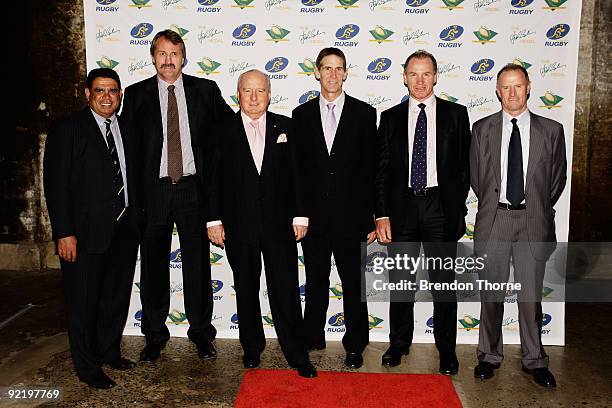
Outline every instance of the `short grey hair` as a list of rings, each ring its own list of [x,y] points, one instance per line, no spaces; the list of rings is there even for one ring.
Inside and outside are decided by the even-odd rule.
[[[240,74],[237,81],[237,91],[239,91],[241,82],[244,75],[255,72],[262,74],[265,78],[268,91],[269,92],[271,92],[271,83],[269,75],[257,69],[250,69]]]

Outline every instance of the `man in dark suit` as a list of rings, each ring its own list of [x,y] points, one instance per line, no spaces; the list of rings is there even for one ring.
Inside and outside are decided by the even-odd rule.
[[[212,343],[217,332],[211,323],[213,303],[210,279],[209,245],[206,235],[205,219],[208,185],[209,181],[205,168],[205,155],[211,137],[210,130],[215,122],[232,113],[224,101],[216,84],[212,81],[182,74],[186,56],[185,46],[181,36],[169,29],[156,34],[151,45],[151,55],[158,75],[127,87],[123,113],[138,139],[140,158],[139,176],[141,183],[146,224],[141,253],[142,264],[141,271],[142,332],[146,337],[146,346],[139,355],[142,361],[156,361],[169,338],[169,331],[165,324],[170,303],[169,282],[169,258],[173,226],[177,226],[181,248],[185,311],[190,325],[187,335],[196,345],[201,359],[215,358],[216,352]]]
[[[409,256],[418,257],[422,242],[427,257],[455,256],[456,249],[447,244],[435,245],[431,243],[455,243],[465,232],[466,199],[469,189],[469,167],[468,160],[470,137],[469,118],[465,107],[436,97],[432,91],[437,80],[437,64],[434,56],[422,49],[409,56],[405,62],[403,77],[409,92],[409,99],[382,113],[378,133],[379,166],[376,182],[377,197],[376,210],[376,231],[380,243],[407,243]],[[435,341],[440,357],[440,373],[455,374],[459,371],[455,352],[456,336],[456,297],[453,291],[433,291],[432,293],[434,302],[433,320]],[[390,308],[390,346],[383,356],[382,365],[395,366],[401,363],[401,356],[408,353],[413,338],[414,318],[414,291],[403,294],[392,292]],[[450,282],[455,278],[452,271],[429,269],[430,282]],[[389,277],[392,281],[415,280],[415,274],[392,270]],[[388,247],[390,255],[402,250],[397,245]]]
[[[133,277],[137,254],[139,229],[135,210],[138,206],[135,179],[134,147],[125,124],[116,115],[122,96],[119,75],[111,69],[101,68],[89,72],[85,93],[89,106],[71,117],[58,121],[49,132],[46,144],[44,160],[44,188],[53,234],[61,264],[68,318],[69,343],[74,366],[79,379],[94,388],[107,389],[117,384],[101,370],[102,363],[119,370],[131,369],[136,364],[120,356],[120,342],[128,311]]]
[[[548,368],[548,357],[543,348],[541,339],[542,319],[541,297],[546,261],[555,247],[554,207],[565,187],[567,167],[563,126],[559,123],[530,112],[527,106],[530,90],[530,83],[527,71],[520,65],[508,64],[498,72],[496,91],[503,110],[476,122],[473,127],[473,139],[470,152],[471,184],[478,200],[474,239],[477,255],[487,257],[484,269],[480,271],[480,279],[503,284],[508,281],[510,270],[510,257],[514,265],[514,281],[522,284],[518,295],[519,320],[523,371],[533,376],[536,383],[546,387],[556,387],[556,380]],[[481,291],[481,308],[479,338],[477,354],[479,362],[474,372],[476,378],[491,378],[503,359],[502,325],[505,291]]]
[[[368,342],[369,330],[367,304],[362,293],[361,260],[361,243],[366,241],[370,243],[375,239],[372,196],[373,166],[372,154],[376,136],[376,111],[371,106],[346,94],[341,87],[348,76],[345,54],[338,48],[324,48],[316,59],[315,76],[321,87],[320,95],[293,110],[294,127],[302,169],[303,190],[307,205],[307,214],[309,218],[309,233],[302,243],[306,274],[305,333],[308,351],[325,349],[326,314],[329,302],[329,279],[332,253],[342,282],[345,331],[342,342],[346,351],[345,365],[350,368],[359,368],[363,363],[362,353]]]
[[[302,341],[302,315],[299,291],[296,241],[303,238],[308,228],[300,193],[294,139],[289,118],[267,111],[271,96],[269,76],[257,70],[249,70],[240,75],[238,82],[238,97],[241,110],[226,121],[217,125],[214,132],[217,142],[217,154],[208,161],[218,165],[212,176],[211,203],[209,207],[208,235],[213,243],[225,248],[234,277],[239,325],[240,341],[244,351],[243,363],[246,368],[257,368],[266,342],[262,324],[259,296],[262,253],[264,258],[268,297],[275,328],[281,348],[290,366],[297,369],[300,376],[309,378],[316,377],[316,371],[310,362]]]

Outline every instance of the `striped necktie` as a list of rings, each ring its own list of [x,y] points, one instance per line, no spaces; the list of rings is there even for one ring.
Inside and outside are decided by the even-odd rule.
[[[105,136],[110,155],[113,162],[113,189],[115,192],[115,196],[113,204],[115,212],[116,221],[119,221],[125,212],[125,202],[123,176],[122,178],[120,163],[116,147],[113,134],[111,130],[111,119],[106,119],[105,122],[106,128],[106,132]]]

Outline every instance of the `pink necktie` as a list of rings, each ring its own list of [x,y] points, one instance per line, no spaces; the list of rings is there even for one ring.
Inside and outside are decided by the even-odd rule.
[[[324,134],[328,152],[330,154],[335,135],[337,124],[336,118],[335,116],[334,109],[336,105],[333,103],[328,103],[327,106],[328,112],[326,117],[325,130]]]
[[[252,155],[258,171],[258,173],[261,173],[261,168],[263,160],[264,148],[264,138],[259,131],[258,122],[256,121],[251,121],[250,124],[253,128],[254,134],[252,149]]]

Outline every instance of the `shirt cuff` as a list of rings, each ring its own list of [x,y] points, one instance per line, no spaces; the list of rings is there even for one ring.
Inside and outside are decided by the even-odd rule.
[[[208,222],[206,223],[206,227],[209,228],[215,226],[222,225],[222,221],[220,220],[216,220],[214,221]]]
[[[307,228],[309,220],[308,217],[294,217],[293,220],[293,225],[302,226],[306,226]]]
[[[380,218],[376,218],[375,221],[386,219],[389,219],[389,217],[378,217]]]

